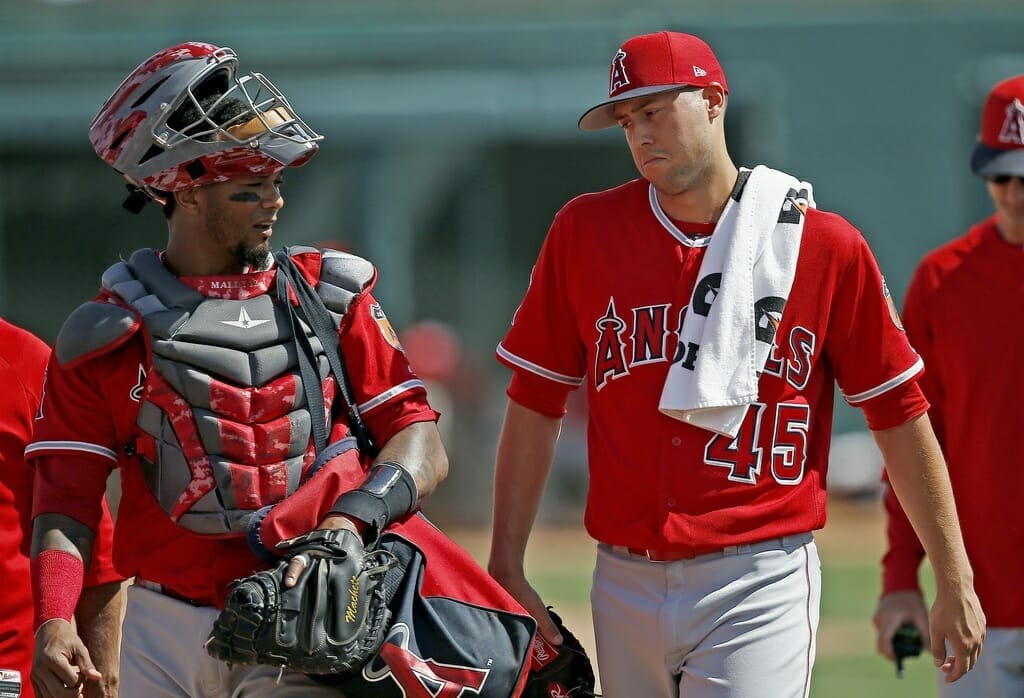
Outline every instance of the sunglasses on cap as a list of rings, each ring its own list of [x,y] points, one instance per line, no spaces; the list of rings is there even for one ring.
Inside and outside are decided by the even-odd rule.
[[[998,175],[993,175],[986,178],[988,182],[998,185],[1004,185],[1009,183],[1013,179],[1017,179],[1022,184],[1024,184],[1024,176],[1020,175],[1015,175],[1002,174]]]

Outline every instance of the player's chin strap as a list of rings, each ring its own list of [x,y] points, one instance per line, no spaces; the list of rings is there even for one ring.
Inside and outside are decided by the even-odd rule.
[[[162,195],[152,188],[144,185],[140,185],[129,179],[126,184],[129,194],[122,203],[123,208],[134,214],[138,214],[148,202],[152,201],[158,203],[162,206],[166,204],[166,195]]]

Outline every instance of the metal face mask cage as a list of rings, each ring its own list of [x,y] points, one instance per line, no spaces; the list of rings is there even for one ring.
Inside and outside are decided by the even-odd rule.
[[[199,152],[210,152],[210,144],[223,144],[217,150],[229,150],[237,147],[257,150],[286,167],[310,152],[310,145],[322,140],[323,136],[315,132],[297,115],[285,96],[262,73],[252,73],[237,77],[228,66],[204,71],[191,79],[172,104],[161,105],[163,113],[152,125],[151,135],[155,144],[167,152],[197,144],[209,144],[199,148]],[[223,76],[226,88],[214,102],[203,105],[203,87]],[[233,102],[240,103],[244,109],[222,123],[212,118],[225,106]],[[236,65],[237,57],[233,50],[222,47],[208,59],[218,64],[228,61]],[[197,116],[188,123],[171,125],[174,119],[189,110]]]

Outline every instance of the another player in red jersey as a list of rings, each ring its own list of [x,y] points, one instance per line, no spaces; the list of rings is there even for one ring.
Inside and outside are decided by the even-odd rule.
[[[808,696],[819,609],[820,567],[811,532],[823,526],[834,385],[865,414],[890,468],[894,485],[937,565],[939,593],[933,612],[931,651],[951,682],[963,676],[977,660],[985,630],[942,459],[926,416],[927,404],[916,383],[923,364],[904,336],[877,265],[861,234],[841,216],[814,208],[811,185],[765,166],[738,170],[727,151],[723,125],[729,93],[724,72],[708,44],[693,35],[663,32],[633,37],[616,50],[610,69],[609,99],[582,115],[583,131],[619,125],[642,178],[570,201],[556,216],[532,273],[529,288],[496,355],[513,370],[510,399],[498,447],[490,572],[536,617],[543,635],[558,642],[544,604],[523,573],[524,552],[550,467],[567,395],[583,385],[588,399],[589,488],[584,523],[598,544],[592,599],[601,686],[607,696]]]
[[[32,596],[29,557],[32,473],[25,463],[23,452],[30,439],[39,406],[50,349],[43,341],[26,330],[0,319],[0,401],[0,577],[5,585],[0,600],[0,695],[20,695],[24,698],[31,698],[34,694],[29,678],[33,654]],[[110,558],[110,535],[113,528],[105,505],[96,554],[85,578],[83,592],[75,610],[76,622],[86,642],[92,662],[103,678],[90,686],[85,695],[113,695],[116,691],[122,579],[114,572]]]
[[[993,698],[1024,694],[1024,601],[1016,581],[1024,574],[1024,517],[1020,509],[1020,494],[1024,489],[1024,463],[1018,443],[1024,424],[1024,414],[1014,406],[1024,390],[1024,379],[1014,369],[1024,338],[1024,328],[1016,319],[1024,316],[1024,74],[995,84],[983,106],[979,138],[970,164],[974,173],[985,179],[996,213],[971,227],[965,234],[929,253],[916,270],[905,301],[904,318],[908,337],[927,363],[920,385],[931,405],[929,415],[947,462],[965,544],[975,575],[975,586],[988,623],[984,654],[972,674],[955,684],[939,683],[940,697]],[[879,651],[892,659],[892,636],[901,624],[909,621],[927,636],[930,624],[918,582],[918,569],[926,552],[891,488],[886,493],[888,548],[883,561],[883,593],[875,615]]]
[[[91,125],[90,139],[98,155],[130,181],[132,210],[151,199],[161,204],[168,227],[165,249],[141,249],[104,272],[100,294],[70,314],[57,339],[36,434],[26,453],[37,470],[33,552],[38,640],[47,650],[34,663],[33,679],[40,696],[63,695],[63,687],[78,682],[87,666],[82,642],[69,623],[98,526],[104,484],[111,469],[120,468],[123,490],[115,529],[114,565],[136,581],[128,588],[121,657],[121,693],[130,696],[336,696],[338,691],[295,671],[220,662],[205,653],[204,643],[231,583],[277,560],[276,543],[314,528],[342,528],[371,537],[389,521],[413,511],[447,474],[447,460],[424,387],[410,368],[384,312],[371,293],[377,277],[372,264],[350,254],[300,246],[272,255],[269,241],[283,205],[282,172],[308,162],[321,141],[264,74],[240,74],[234,50],[192,41],[160,51],[135,69],[101,108]],[[285,583],[294,583],[306,563],[295,555]],[[346,446],[324,464],[317,457],[329,443]],[[312,299],[298,291],[308,283]]]

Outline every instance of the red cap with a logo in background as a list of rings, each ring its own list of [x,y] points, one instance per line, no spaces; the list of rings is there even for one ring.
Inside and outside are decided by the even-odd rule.
[[[1024,75],[1019,75],[1005,80],[995,85],[990,92],[984,104],[981,117],[981,126],[977,144],[971,158],[971,170],[979,176],[1008,175],[1024,176]]]
[[[631,38],[620,47],[612,58],[610,69],[608,99],[585,112],[578,123],[580,129],[588,131],[602,129],[615,125],[613,107],[616,103],[637,97],[678,89],[689,86],[704,87],[712,83],[720,83],[728,94],[725,74],[710,46],[697,36],[675,32],[663,31]]]

